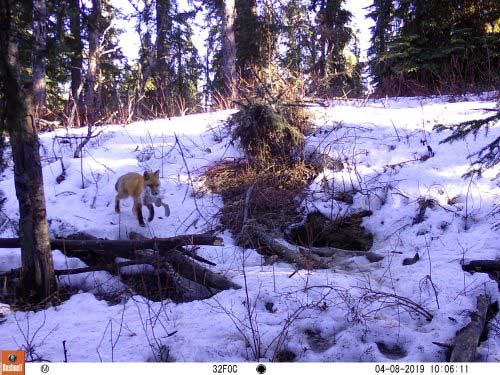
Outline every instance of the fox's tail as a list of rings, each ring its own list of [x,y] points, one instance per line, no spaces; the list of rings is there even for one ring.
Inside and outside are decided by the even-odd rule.
[[[120,177],[115,184],[115,189],[118,193],[118,186],[120,179]]]

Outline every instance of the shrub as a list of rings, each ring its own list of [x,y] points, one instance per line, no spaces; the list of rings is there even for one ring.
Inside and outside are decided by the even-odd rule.
[[[276,110],[272,105],[257,102],[247,105],[241,110],[231,117],[230,122],[232,129],[233,138],[239,141],[249,162],[261,164],[272,160],[276,162],[289,164],[298,161],[303,154],[304,138],[298,127],[289,123],[283,114]]]
[[[230,118],[229,125],[232,130],[233,138],[239,141],[250,163],[258,162],[260,164],[264,161],[271,159],[275,162],[290,164],[301,160],[304,144],[303,135],[310,131],[310,116],[303,103],[305,84],[302,78],[295,75],[289,71],[272,64],[265,69],[253,70],[250,77],[246,80],[242,80],[238,88],[239,99],[237,102],[242,109]]]

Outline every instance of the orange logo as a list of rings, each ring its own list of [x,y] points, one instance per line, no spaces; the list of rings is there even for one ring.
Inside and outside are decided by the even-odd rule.
[[[25,375],[25,351],[7,351],[3,350],[5,351],[1,351],[1,357],[2,361],[1,362],[0,375]]]

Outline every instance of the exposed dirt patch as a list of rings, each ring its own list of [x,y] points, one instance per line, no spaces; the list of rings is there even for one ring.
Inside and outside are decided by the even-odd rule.
[[[297,355],[293,352],[292,351],[287,349],[283,349],[276,354],[275,361],[278,362],[292,362],[296,359]]]
[[[370,211],[362,211],[352,215],[340,218],[336,220],[330,220],[317,211],[309,214],[304,224],[292,228],[289,236],[291,241],[302,246],[309,247],[334,247],[349,250],[358,250],[367,251],[373,246],[373,235],[366,230],[362,225],[362,221],[363,217],[369,216],[373,213]]]
[[[222,196],[224,205],[221,211],[221,224],[235,234],[241,233],[246,208],[248,220],[254,220],[259,224],[270,230],[276,230],[281,231],[292,223],[300,222],[302,218],[299,207],[299,197],[317,173],[315,169],[303,162],[288,165],[278,164],[270,164],[266,166],[253,166],[242,159],[231,161],[223,161],[210,167],[205,174],[207,178],[207,185],[210,190]]]
[[[335,343],[335,338],[329,338],[323,337],[320,330],[316,329],[307,329],[305,332],[307,339],[307,341],[312,351],[317,353],[321,353],[327,350],[332,347]]]

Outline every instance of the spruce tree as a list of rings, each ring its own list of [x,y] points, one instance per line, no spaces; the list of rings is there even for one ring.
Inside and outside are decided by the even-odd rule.
[[[312,1],[311,9],[317,11],[316,20],[316,26],[318,30],[319,40],[318,51],[319,49],[315,71],[322,84],[319,88],[319,94],[325,96],[334,96],[347,94],[349,90],[350,75],[353,71],[349,69],[346,57],[346,51],[350,43],[353,41],[354,33],[349,24],[353,15],[344,7],[344,0],[319,0],[317,1]]]
[[[451,134],[439,143],[450,143],[464,138],[471,134],[476,138],[481,130],[487,134],[490,126],[500,122],[500,102],[498,102],[497,107],[494,114],[478,119],[469,120],[455,125],[446,125],[440,124],[435,127],[435,130],[439,131],[452,130]],[[477,152],[469,157],[471,159],[472,165],[469,171],[463,176],[466,177],[476,174],[481,176],[485,169],[492,168],[500,163],[500,137],[498,137],[492,141]]]
[[[388,50],[388,45],[392,35],[394,12],[394,0],[374,0],[371,6],[371,10],[368,16],[374,20],[375,24],[371,29],[372,34],[371,39],[371,44],[368,50],[368,54],[370,58],[370,67],[374,84],[376,85],[380,84],[386,74],[386,66],[384,58]]]
[[[500,31],[494,27],[500,16],[500,2],[492,0],[457,0],[451,1],[423,0],[401,0],[392,5],[386,1],[376,0],[370,14],[376,23],[370,49],[372,73],[379,92],[394,95],[441,93],[446,92],[459,92],[482,89],[494,89],[500,82]]]
[[[258,15],[257,8],[257,0],[236,0],[236,6],[237,16],[235,22],[235,33],[237,57],[237,73],[244,79],[250,79],[252,75],[252,70],[261,66],[263,58],[261,54],[263,24]]]
[[[33,97],[33,102],[35,109],[35,113],[42,112],[46,104],[46,80],[45,75],[46,69],[47,25],[48,20],[47,15],[46,0],[33,0],[33,25],[32,29],[33,33],[32,62]]]

